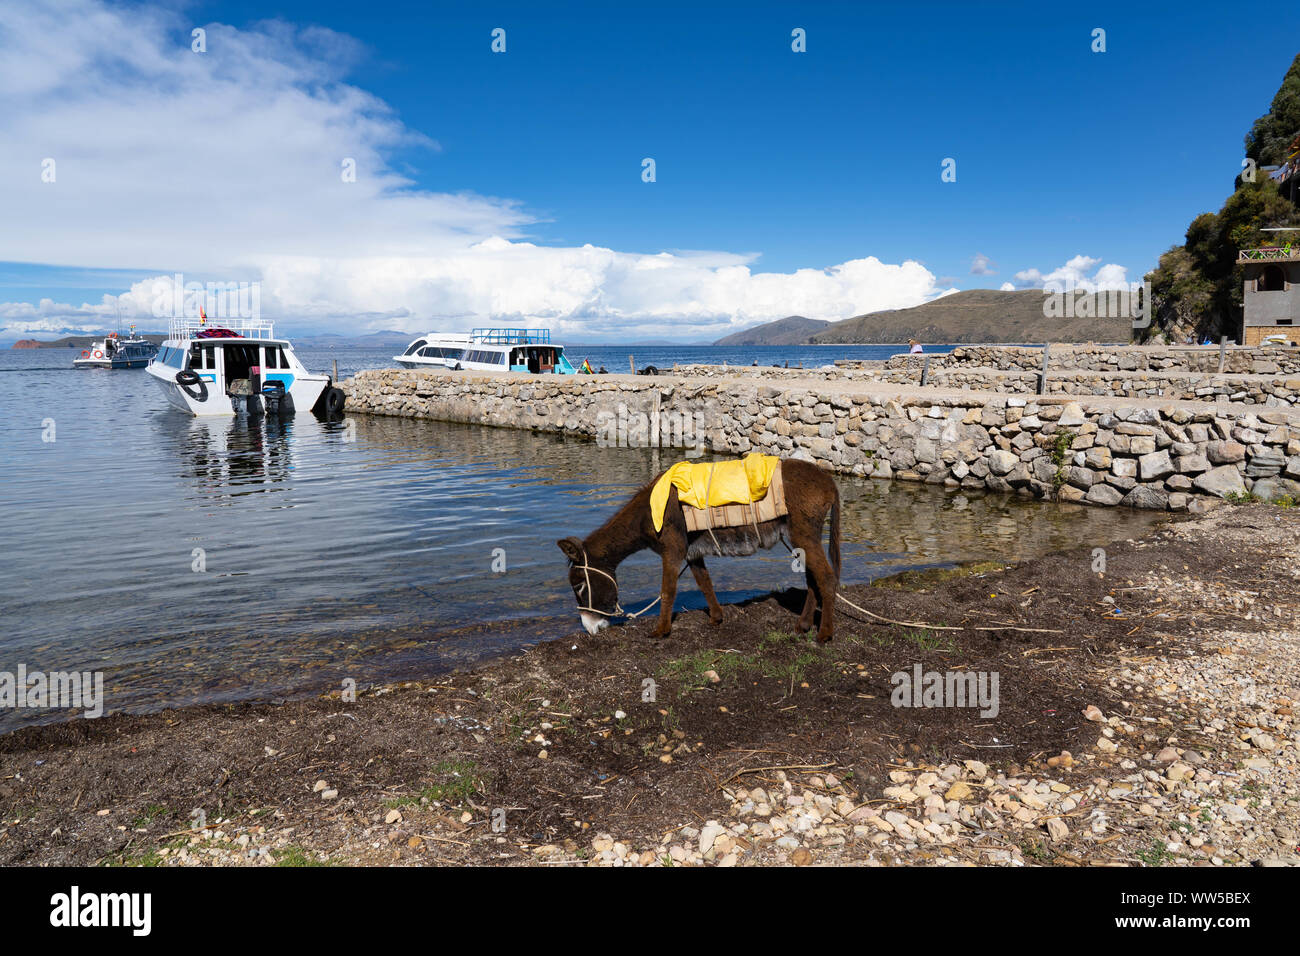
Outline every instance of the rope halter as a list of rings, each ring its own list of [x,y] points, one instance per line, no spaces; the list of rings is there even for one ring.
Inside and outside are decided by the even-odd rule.
[[[602,569],[590,565],[585,546],[582,552],[582,565],[571,565],[583,571],[584,579],[585,597],[579,600],[585,599],[589,604],[593,593],[590,581],[590,572],[594,571],[606,577],[613,583],[615,591],[614,608],[613,612],[607,612],[579,603],[578,610],[593,613],[608,618],[619,616],[628,616],[618,601],[618,587],[616,579],[610,574]]]
[[[613,583],[615,590],[614,610],[610,612],[599,610],[579,603],[578,608],[580,612],[585,611],[607,618],[622,616],[632,620],[644,614],[661,601],[662,594],[644,608],[636,612],[627,612],[620,604],[618,598],[618,585],[615,577],[602,569],[591,565],[584,546],[582,554],[583,561],[581,565],[574,564],[570,566],[583,571],[584,577],[585,599],[590,603],[592,592],[590,581],[590,572],[593,571],[607,578]],[[683,565],[683,572],[687,565]]]

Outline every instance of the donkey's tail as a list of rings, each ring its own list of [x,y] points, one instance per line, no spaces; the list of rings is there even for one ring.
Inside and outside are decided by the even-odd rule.
[[[831,510],[830,541],[830,560],[838,583],[841,571],[840,510],[841,504],[838,489],[835,487]]]

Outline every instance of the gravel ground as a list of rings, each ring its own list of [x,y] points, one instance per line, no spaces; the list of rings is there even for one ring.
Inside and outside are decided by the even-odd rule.
[[[1298,829],[1296,568],[1300,568],[1300,513],[1272,505],[1224,506],[1204,516],[1168,524],[1140,539],[1107,545],[1107,571],[1091,570],[1088,549],[1050,555],[1010,568],[980,566],[847,590],[849,600],[895,625],[846,612],[832,644],[821,646],[788,632],[803,592],[792,591],[730,607],[718,628],[701,612],[681,613],[669,639],[652,641],[649,622],[548,641],[519,655],[446,678],[364,689],[357,699],[193,708],[29,728],[0,737],[0,863],[149,865],[478,864],[529,865],[1296,865]],[[888,677],[914,665],[1000,672],[1001,712],[986,720],[955,708],[913,709],[891,706]],[[660,697],[647,703],[639,693],[645,674],[658,675]]]

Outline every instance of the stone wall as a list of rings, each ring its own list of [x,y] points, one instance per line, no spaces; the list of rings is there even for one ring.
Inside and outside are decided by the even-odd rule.
[[[1052,345],[1049,354],[1048,372],[1061,371],[1137,371],[1218,373],[1219,354],[1218,347],[1180,347],[1076,345]],[[970,368],[1013,369],[1037,372],[1042,368],[1042,348],[988,345],[984,346],[960,346],[947,353],[935,353],[929,356],[931,370],[961,366]],[[1238,374],[1294,375],[1300,372],[1300,349],[1285,350],[1230,346],[1226,351],[1223,372]],[[900,355],[886,360],[888,368],[919,368],[926,356]]]
[[[1202,508],[1207,497],[1253,492],[1267,498],[1300,493],[1300,420],[1289,410],[1220,405],[1132,406],[1104,400],[974,394],[937,397],[916,392],[893,396],[862,390],[845,381],[820,386],[621,376],[547,378],[373,369],[343,383],[350,411],[548,431],[594,438],[598,444],[673,447],[736,454],[756,451],[806,459],[842,473],[1091,503],[1184,511]]]
[[[1069,367],[1048,371],[1046,394],[1151,399],[1171,401],[1226,401],[1270,407],[1300,404],[1300,373],[1218,373],[1183,369],[1155,368],[1152,356],[1124,356],[1125,369],[1109,368],[1100,371]],[[932,355],[927,383],[929,387],[1024,394],[1037,394],[1041,350],[981,347],[966,351],[980,353],[976,360],[969,355],[950,362],[945,355]],[[741,366],[676,365],[673,373],[700,378],[751,378],[768,381],[820,379],[830,382],[869,381],[920,387],[924,361],[915,356],[902,356],[886,361],[868,361],[803,369]],[[1262,359],[1249,357],[1240,349],[1231,366],[1268,367]],[[1012,352],[1011,359],[1003,356],[997,365],[972,365],[970,361],[991,361],[983,352]],[[1154,366],[1148,370],[1130,370],[1127,366],[1145,363]],[[1288,360],[1271,362],[1275,369],[1292,363]],[[1034,353],[1032,362],[1013,353]],[[1217,368],[1217,349],[1212,364]]]
[[[1192,373],[1124,372],[1106,373],[1074,371],[1049,374],[1046,381],[1046,395],[1109,396],[1124,398],[1161,399],[1168,401],[1221,401],[1270,407],[1300,404],[1300,376],[1289,378],[1254,375],[1226,375]],[[1036,394],[1038,385],[1037,372],[966,368],[932,368],[927,381],[929,387],[991,391],[1016,394]],[[894,384],[920,386],[920,370],[889,369],[860,376]]]

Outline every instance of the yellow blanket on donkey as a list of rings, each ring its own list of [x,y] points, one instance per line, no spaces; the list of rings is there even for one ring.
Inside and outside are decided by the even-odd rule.
[[[781,459],[776,456],[751,453],[742,459],[711,463],[680,462],[670,467],[652,489],[650,500],[653,524],[656,533],[662,529],[665,509],[673,486],[677,488],[680,502],[684,505],[699,508],[719,506],[729,504],[746,504],[763,498]]]

